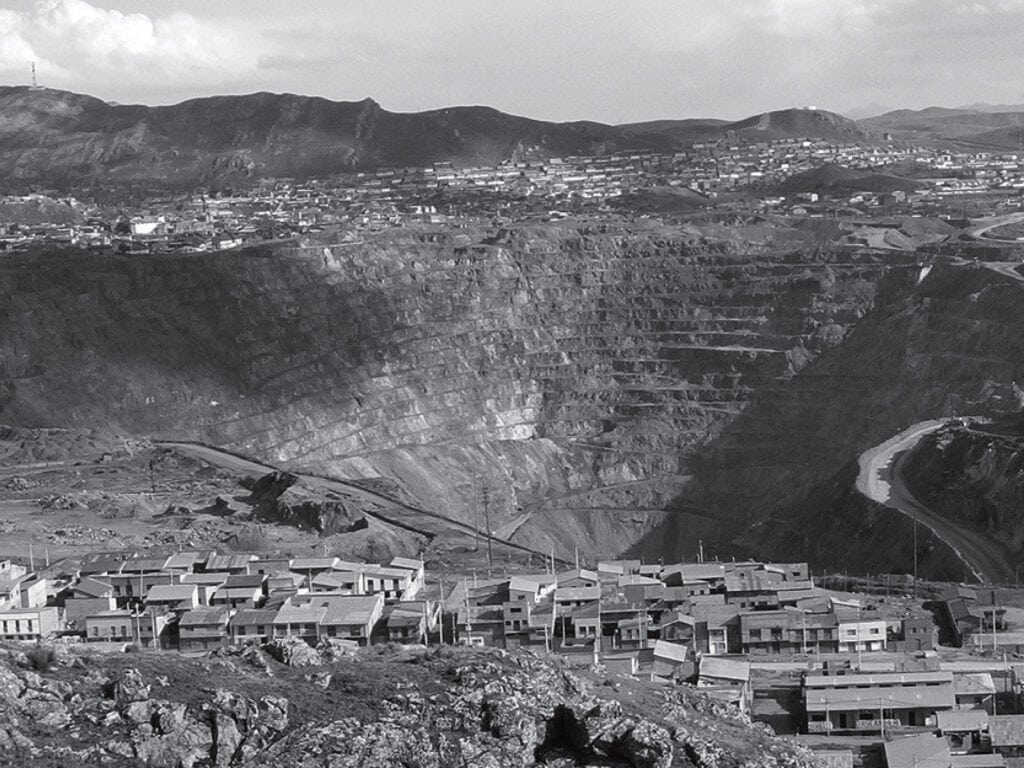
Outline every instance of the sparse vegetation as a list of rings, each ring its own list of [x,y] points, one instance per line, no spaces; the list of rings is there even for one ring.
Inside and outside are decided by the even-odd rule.
[[[49,646],[42,645],[38,645],[25,652],[25,656],[30,667],[36,671],[42,672],[47,670],[56,665],[58,658],[55,649]]]

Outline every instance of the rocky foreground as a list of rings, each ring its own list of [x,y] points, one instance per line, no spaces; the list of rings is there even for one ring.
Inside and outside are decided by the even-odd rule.
[[[86,648],[56,653],[38,649],[0,651],[0,764],[24,766],[147,766],[177,768],[200,766],[466,766],[591,765],[614,766],[810,766],[811,753],[688,688],[658,688],[592,671],[576,673],[532,653],[443,648],[427,650],[374,649],[348,655],[287,644],[228,651],[199,659],[149,652],[102,654]]]

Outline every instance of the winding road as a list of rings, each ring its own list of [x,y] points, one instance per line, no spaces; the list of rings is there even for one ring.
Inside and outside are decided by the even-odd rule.
[[[459,534],[477,537],[477,529],[461,521],[434,512],[410,505],[389,496],[347,481],[284,469],[208,445],[184,441],[153,441],[156,445],[172,449],[234,473],[260,476],[274,471],[285,472],[301,479],[306,487],[358,499],[366,503],[362,510],[365,515],[394,526],[432,539]],[[510,541],[494,534],[491,539],[493,549],[496,555],[511,550],[516,553],[534,555],[544,562],[550,555]],[[481,549],[485,547],[486,532],[480,531]],[[570,561],[555,557],[557,563],[568,566]],[[372,505],[375,509],[366,508]]]
[[[860,470],[856,483],[857,490],[871,499],[896,510],[920,523],[951,548],[979,582],[994,584],[1011,584],[1015,577],[1015,570],[1002,547],[982,534],[964,527],[936,513],[914,496],[903,480],[902,467],[907,456],[923,437],[934,432],[944,425],[945,421],[933,420],[914,424],[883,443],[862,453],[859,459]]]

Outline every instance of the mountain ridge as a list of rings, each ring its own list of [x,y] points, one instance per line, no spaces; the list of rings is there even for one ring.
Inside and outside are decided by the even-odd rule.
[[[619,151],[676,151],[696,141],[738,136],[759,140],[788,137],[837,139],[867,136],[854,122],[821,110],[778,110],[731,123],[712,119],[670,120],[615,126],[593,121],[553,122],[511,115],[487,106],[458,106],[413,113],[391,112],[369,97],[355,102],[332,101],[321,97],[263,92],[197,98],[165,106],[111,104],[91,96],[64,91],[10,86],[0,87],[0,170],[10,183],[47,183],[63,186],[95,182],[144,182],[175,186],[241,181],[271,176],[308,177],[388,167],[424,166],[443,161],[459,165],[496,165],[508,160],[540,160],[558,156],[610,154]]]

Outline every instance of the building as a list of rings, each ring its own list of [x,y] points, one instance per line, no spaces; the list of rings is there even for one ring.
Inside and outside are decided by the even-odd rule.
[[[953,678],[950,672],[935,671],[870,674],[809,674],[805,676],[803,687],[808,732],[815,733],[838,731],[851,732],[882,732],[887,728],[918,727],[933,726],[936,712],[952,710],[956,707]]]
[[[33,608],[10,608],[0,611],[0,640],[25,640],[36,641],[56,632],[60,629],[59,613],[56,607],[37,607]]]
[[[228,627],[231,643],[235,645],[264,644],[274,636],[274,622],[278,614],[278,608],[265,609],[241,609],[231,617]]]
[[[116,609],[103,611],[86,617],[85,621],[86,641],[106,641],[127,642],[139,640],[141,636],[141,616],[123,609]]]
[[[178,621],[179,639],[179,650],[184,651],[206,651],[225,646],[228,642],[228,628],[230,612],[227,606],[193,608],[183,613]]]
[[[324,613],[320,619],[318,628],[321,637],[336,638],[354,641],[361,646],[370,645],[377,622],[381,620],[384,608],[384,594],[378,593],[374,595],[356,596],[315,596],[311,598],[310,607],[323,607]]]
[[[146,595],[144,602],[147,608],[173,612],[190,610],[200,605],[198,585],[192,584],[159,584],[150,588]]]

